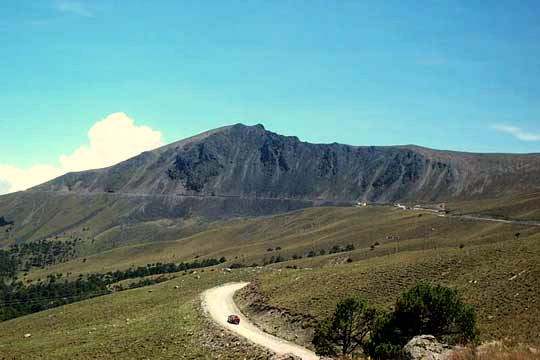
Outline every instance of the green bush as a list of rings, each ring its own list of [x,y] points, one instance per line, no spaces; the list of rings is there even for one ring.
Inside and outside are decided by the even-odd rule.
[[[377,317],[376,311],[372,308],[368,307],[365,302],[352,298],[347,298],[337,304],[336,308],[332,316],[324,321],[319,323],[315,330],[315,333],[312,342],[318,355],[350,355],[358,349],[364,350],[367,343],[368,335],[372,330]]]
[[[435,336],[438,340],[449,344],[462,343],[473,340],[477,337],[476,320],[474,308],[463,303],[458,296],[456,291],[439,285],[435,286],[420,284],[405,292],[398,298],[393,312],[385,314],[378,319],[372,332],[370,342],[367,347],[369,355],[376,359],[385,359],[395,357],[402,347],[416,335],[427,334]]]

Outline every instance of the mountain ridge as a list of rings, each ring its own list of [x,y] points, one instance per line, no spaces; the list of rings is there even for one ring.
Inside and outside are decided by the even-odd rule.
[[[266,130],[262,125],[248,126],[238,124],[219,128],[148,151],[108,168],[69,173],[26,191],[0,196],[0,215],[14,222],[9,232],[0,232],[0,245],[47,239],[78,237],[83,234],[97,242],[86,243],[88,253],[125,244],[172,239],[200,230],[213,221],[238,217],[252,217],[276,214],[309,207],[328,206],[352,206],[360,202],[376,203],[445,204],[453,210],[523,219],[540,219],[540,207],[537,200],[540,195],[540,155],[480,154],[433,150],[416,146],[355,146],[339,144],[313,144],[301,141],[295,136],[283,136]]]
[[[532,178],[540,174],[540,154],[484,154],[431,149],[414,145],[380,146],[357,146],[334,143],[328,144],[317,144],[301,141],[295,136],[284,136],[266,130],[263,125],[248,126],[237,124],[219,128],[145,152],[137,156],[107,168],[67,174],[29,190],[32,191],[87,192],[118,192],[140,194],[228,195],[233,196],[277,198],[281,196],[301,200],[314,199],[383,202],[411,200],[422,201],[444,201],[519,191],[523,188],[538,189],[539,185]]]

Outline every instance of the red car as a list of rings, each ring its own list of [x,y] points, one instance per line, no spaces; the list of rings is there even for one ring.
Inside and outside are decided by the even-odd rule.
[[[233,324],[238,325],[240,323],[240,319],[238,315],[229,315],[227,319],[227,322]]]

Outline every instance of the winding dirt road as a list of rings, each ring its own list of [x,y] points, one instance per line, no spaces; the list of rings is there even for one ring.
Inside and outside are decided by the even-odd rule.
[[[202,294],[202,304],[203,308],[212,318],[216,322],[221,326],[249,340],[270,350],[278,355],[293,354],[305,360],[318,360],[319,358],[314,352],[295,344],[273,336],[264,332],[253,324],[240,312],[233,299],[234,293],[249,284],[246,282],[228,283],[221,286],[209,289]],[[227,317],[231,314],[235,314],[239,316],[241,320],[239,325],[235,325],[227,323]]]

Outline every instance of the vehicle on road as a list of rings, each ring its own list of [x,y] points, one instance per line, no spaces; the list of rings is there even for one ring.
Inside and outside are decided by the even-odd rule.
[[[238,325],[240,323],[240,319],[238,315],[229,315],[227,319],[227,321],[228,323]]]

